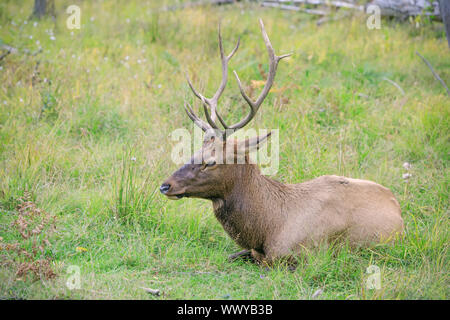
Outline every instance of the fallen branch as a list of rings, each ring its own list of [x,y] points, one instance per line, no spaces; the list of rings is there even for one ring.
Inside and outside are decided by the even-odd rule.
[[[317,20],[316,25],[319,26],[327,22],[334,21],[336,21],[350,16],[351,15],[350,12],[346,11],[344,14],[332,16],[326,16],[322,17]]]
[[[239,2],[241,0],[208,0],[206,1],[200,1],[183,3],[179,5],[176,5],[167,7],[163,7],[160,11],[170,11],[181,10],[194,7],[208,5],[217,5],[232,4],[236,2]]]
[[[314,9],[307,9],[291,5],[284,5],[280,3],[268,2],[263,2],[260,6],[266,7],[270,7],[293,11],[299,11],[304,12],[309,14],[320,15],[324,16],[330,14],[326,11]]]
[[[438,20],[442,19],[438,2],[437,1],[427,0],[373,0],[365,5],[361,5],[350,2],[350,0],[345,1],[337,0],[266,0],[261,4],[264,6],[276,7],[281,9],[297,11],[312,10],[318,10],[316,9],[310,9],[298,10],[299,6],[304,5],[311,5],[319,7],[326,7],[338,9],[350,9],[365,12],[369,6],[374,6],[378,7],[382,16],[388,16],[402,18],[404,19],[410,16],[417,16],[422,15],[432,17]]]
[[[373,0],[368,4],[371,5],[378,6],[380,10],[381,16],[391,16],[405,19],[410,16],[420,16],[420,15],[440,17],[440,12],[438,3],[434,1],[426,0],[417,0],[413,1],[409,0],[398,0],[394,1],[390,0]]]
[[[432,66],[428,61],[427,59],[423,57],[420,53],[416,51],[416,53],[425,63],[428,66],[435,78],[436,79],[439,81],[446,90],[448,95],[450,96],[450,91],[446,84],[445,83],[441,78],[434,70]]]
[[[265,3],[278,3],[282,4],[284,3],[295,4],[320,5],[324,6],[341,8],[354,9],[361,11],[364,11],[364,6],[351,3],[343,1],[335,1],[315,0],[266,0]]]

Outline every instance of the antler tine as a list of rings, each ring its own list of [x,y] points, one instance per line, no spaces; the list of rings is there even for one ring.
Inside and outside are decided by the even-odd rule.
[[[190,80],[188,75],[186,74],[187,81],[189,85],[195,96],[201,100],[203,104],[205,115],[210,126],[215,129],[219,129],[215,122],[216,118],[219,118],[219,120],[223,125],[223,120],[219,117],[217,117],[217,105],[218,101],[224,90],[226,86],[228,75],[228,63],[238,49],[240,43],[240,39],[239,37],[235,47],[228,56],[225,56],[223,48],[221,33],[220,24],[219,25],[219,30],[218,34],[219,42],[219,46],[222,64],[222,80],[220,85],[216,92],[212,98],[207,98],[197,91],[194,87]],[[208,107],[212,110],[210,115],[208,111]]]
[[[213,104],[209,105],[213,108],[213,107],[217,107],[218,100],[222,94],[226,86],[227,81],[228,77],[228,63],[229,61],[233,56],[237,50],[240,44],[240,36],[238,39],[236,46],[228,56],[225,56],[222,41],[220,23],[219,25],[219,30],[218,34],[219,42],[219,46],[222,63],[222,80],[220,85],[218,89],[214,95],[210,100],[209,102]],[[216,115],[216,110],[212,110],[213,115],[214,119]]]
[[[250,111],[246,118],[235,124],[228,126],[224,123],[220,116],[218,115],[219,120],[226,129],[232,129],[233,132],[243,127],[250,122],[253,118],[272,87],[276,72],[277,67],[280,60],[289,56],[293,54],[292,53],[279,56],[275,55],[275,53],[268,36],[265,30],[264,25],[262,19],[259,20],[263,38],[268,52],[269,58],[269,74],[267,80],[261,93],[256,101],[252,101],[248,95],[247,95],[235,70],[234,72],[241,94],[250,107]]]
[[[199,127],[205,132],[211,129],[213,128],[208,124],[206,123],[197,116],[192,109],[192,108],[188,102],[185,102],[184,107],[187,114],[190,119]]]

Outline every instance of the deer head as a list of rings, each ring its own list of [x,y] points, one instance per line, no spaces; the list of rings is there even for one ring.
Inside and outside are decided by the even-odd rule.
[[[186,76],[188,84],[196,97],[201,100],[207,122],[204,121],[197,116],[188,102],[185,102],[185,110],[190,119],[205,132],[202,148],[194,154],[190,161],[181,167],[161,185],[160,191],[171,199],[180,199],[184,197],[195,197],[207,199],[219,198],[231,187],[239,173],[245,166],[249,166],[248,154],[252,151],[257,150],[261,144],[270,137],[270,132],[266,135],[250,138],[239,142],[230,135],[245,126],[253,119],[259,108],[271,89],[275,76],[277,67],[280,60],[292,54],[288,54],[280,56],[276,56],[262,22],[260,18],[260,26],[269,57],[269,71],[267,80],[259,97],[254,101],[246,94],[235,70],[234,73],[242,96],[250,108],[248,115],[240,121],[232,125],[227,125],[217,110],[218,101],[226,86],[228,74],[228,63],[239,47],[240,39],[229,55],[225,57],[219,25],[219,46],[222,65],[222,81],[216,92],[211,98],[207,98],[195,89],[188,76]],[[223,128],[219,129],[217,119]]]

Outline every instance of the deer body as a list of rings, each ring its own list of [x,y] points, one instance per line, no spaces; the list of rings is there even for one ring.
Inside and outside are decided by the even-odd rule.
[[[254,249],[263,258],[268,261],[298,253],[303,249],[338,238],[349,241],[353,245],[361,245],[392,240],[395,235],[402,232],[403,224],[398,203],[389,189],[370,181],[334,176],[323,176],[303,183],[286,185],[261,175],[255,165],[242,165],[237,171],[238,179],[221,198],[212,199],[215,214],[225,230],[235,242],[245,249]]]
[[[261,20],[261,29],[270,60],[267,81],[258,98],[254,101],[247,96],[236,73],[234,73],[242,96],[250,107],[250,112],[244,119],[233,125],[227,125],[217,111],[218,100],[223,92],[227,81],[228,63],[238,48],[240,41],[228,56],[224,55],[219,28],[219,45],[222,63],[222,82],[212,98],[207,98],[195,90],[188,77],[188,84],[194,93],[202,102],[207,122],[200,119],[194,112],[190,105],[186,103],[185,110],[190,119],[206,133],[202,148],[194,154],[190,161],[179,169],[160,186],[161,192],[171,199],[180,199],[184,197],[194,197],[211,200],[215,215],[225,230],[235,242],[245,249],[251,250],[252,254],[257,260],[270,262],[278,258],[299,254],[302,249],[335,239],[348,240],[351,245],[365,245],[369,243],[392,240],[404,230],[399,205],[390,190],[374,182],[335,176],[324,176],[299,184],[284,184],[261,175],[258,166],[249,162],[249,153],[258,149],[261,144],[269,138],[270,134],[238,141],[229,136],[249,123],[255,115],[263,101],[269,92],[275,77],[278,62],[289,55],[276,56]],[[224,131],[219,130],[217,120],[224,127]]]

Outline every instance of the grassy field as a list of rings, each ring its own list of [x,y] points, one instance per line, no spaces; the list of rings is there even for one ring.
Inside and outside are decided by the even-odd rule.
[[[269,9],[246,3],[230,6],[202,7],[166,12],[155,10],[171,2],[153,1],[75,1],[81,7],[81,30],[67,29],[65,9],[74,1],[57,1],[57,19],[29,20],[34,1],[19,2],[3,0],[0,4],[0,42],[19,49],[0,62],[0,299],[310,299],[316,290],[324,290],[319,299],[447,299],[449,295],[449,138],[450,100],[443,88],[415,53],[416,49],[430,61],[443,79],[450,85],[450,56],[442,24],[421,20],[410,22],[383,21],[379,30],[368,30],[364,15],[318,25],[308,15]],[[242,45],[230,63],[230,70],[237,70],[244,83],[262,79],[259,64],[267,70],[267,56],[258,25],[261,16],[277,53],[295,53],[280,63],[274,87],[251,126],[280,129],[280,168],[274,178],[287,183],[302,182],[328,173],[376,181],[392,190],[401,204],[407,234],[398,244],[355,250],[344,247],[312,250],[293,273],[278,265],[269,270],[246,261],[227,262],[227,256],[239,249],[216,222],[210,202],[198,199],[168,200],[157,192],[160,184],[178,167],[169,158],[174,143],[169,134],[176,128],[194,129],[183,110],[183,100],[195,102],[183,76],[187,70],[196,85],[210,95],[216,88],[221,78],[216,27],[221,20],[225,50],[229,52],[240,35]],[[244,117],[247,109],[231,76],[221,104],[222,113],[230,123]],[[43,267],[24,276],[20,268],[46,258],[56,277],[45,276]],[[381,289],[367,289],[367,266],[377,265],[381,272]],[[80,267],[80,288],[71,290],[65,285],[73,274],[67,271],[70,266]],[[45,215],[55,216],[54,231],[46,219],[41,229],[24,238],[23,228],[39,225]],[[140,287],[160,288],[161,297],[151,296]],[[26,216],[35,222],[16,222],[24,211],[36,212]],[[47,236],[49,241],[33,254],[33,241],[39,244]],[[385,79],[395,81],[404,91],[400,90]],[[408,171],[402,166],[406,161],[412,165]],[[408,180],[401,178],[404,173],[412,174]]]

